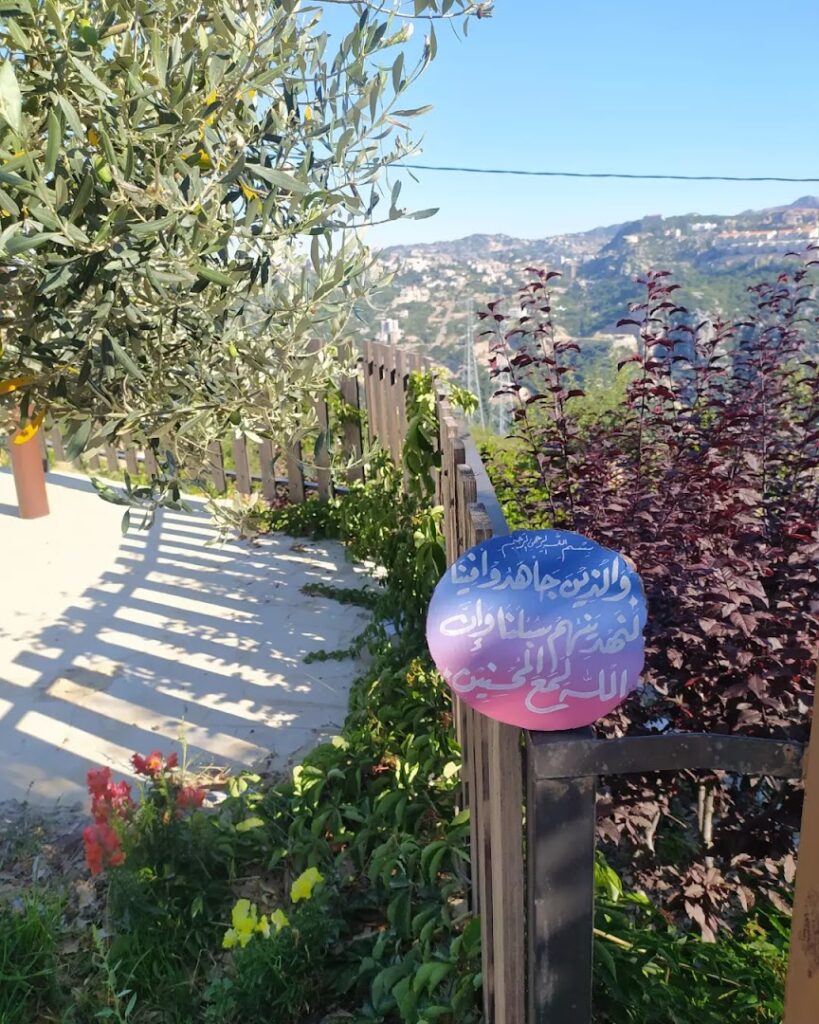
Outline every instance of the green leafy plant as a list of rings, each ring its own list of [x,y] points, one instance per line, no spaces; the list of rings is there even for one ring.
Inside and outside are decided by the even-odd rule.
[[[777,1024],[782,1018],[790,920],[778,914],[747,916],[734,935],[722,935],[717,942],[705,943],[700,937],[681,931],[660,914],[643,893],[625,891],[617,874],[600,857],[596,869],[595,988],[595,1023],[603,1024],[722,1024],[726,1021],[759,1024]]]

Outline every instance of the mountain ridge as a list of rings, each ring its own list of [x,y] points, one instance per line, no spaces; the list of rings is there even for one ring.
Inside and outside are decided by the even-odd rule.
[[[603,346],[621,344],[624,336],[613,326],[642,295],[635,279],[648,270],[670,270],[681,287],[677,295],[682,305],[705,314],[737,315],[746,308],[748,286],[783,270],[789,262],[785,254],[819,244],[819,196],[803,196],[786,205],[730,214],[646,215],[638,219],[582,231],[525,239],[503,233],[476,232],[458,239],[387,247],[379,254],[380,263],[393,276],[376,309],[362,312],[361,317],[372,333],[418,350],[457,371],[465,359],[465,346],[475,327],[475,311],[493,299],[512,296],[527,278],[526,267],[535,265],[562,273],[553,283],[553,306],[556,323],[572,336],[595,339]]]

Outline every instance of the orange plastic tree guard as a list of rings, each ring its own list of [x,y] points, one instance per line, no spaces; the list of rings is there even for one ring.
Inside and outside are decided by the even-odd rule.
[[[819,726],[813,721],[805,775],[805,795],[798,858],[784,1018],[785,1024],[815,1024],[819,1017]],[[819,689],[819,669],[816,682]]]
[[[39,432],[27,441],[17,444],[14,439],[16,435],[11,436],[9,446],[10,456],[18,502],[19,516],[24,519],[38,518],[50,514],[46,490],[45,476]]]

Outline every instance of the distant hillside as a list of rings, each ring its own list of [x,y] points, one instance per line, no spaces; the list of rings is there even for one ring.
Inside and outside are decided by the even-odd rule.
[[[746,288],[782,266],[786,252],[803,250],[809,243],[819,243],[819,197],[804,196],[787,206],[728,215],[647,216],[629,223],[540,239],[523,239],[502,235],[476,234],[457,240],[387,248],[381,260],[395,277],[380,298],[377,309],[363,314],[372,332],[383,332],[457,369],[461,366],[469,319],[474,320],[474,311],[492,299],[513,293],[525,277],[525,267],[533,264],[561,271],[563,276],[557,283],[556,316],[559,324],[574,336],[598,337],[601,344],[617,342],[614,325],[640,293],[632,279],[650,269],[669,269],[683,287],[677,296],[684,305],[696,310],[732,314],[745,307]]]

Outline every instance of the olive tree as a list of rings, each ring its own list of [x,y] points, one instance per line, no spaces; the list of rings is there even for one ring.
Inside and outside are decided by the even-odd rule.
[[[345,34],[323,30],[321,7],[292,0],[0,0],[0,331],[0,416],[35,429],[46,415],[67,432],[69,457],[126,435],[195,465],[206,443],[232,427],[258,437],[280,437],[298,428],[307,401],[332,379],[349,332],[350,312],[371,290],[371,258],[358,230],[380,219],[404,216],[389,168],[411,151],[410,120],[426,108],[405,109],[401,98],[435,55],[434,19],[489,14],[489,5],[460,0],[416,0],[409,10],[386,3],[335,3],[349,15]],[[424,17],[425,40],[416,37],[417,60],[406,59],[413,19]]]

